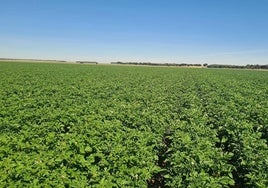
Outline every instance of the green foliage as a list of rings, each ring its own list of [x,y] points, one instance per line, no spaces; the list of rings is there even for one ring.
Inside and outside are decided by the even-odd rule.
[[[87,65],[10,63],[0,63],[0,187],[214,187],[268,187],[268,138],[268,73],[259,71],[198,69],[175,68]]]

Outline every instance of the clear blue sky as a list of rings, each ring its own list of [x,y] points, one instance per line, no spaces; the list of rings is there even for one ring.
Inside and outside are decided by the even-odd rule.
[[[268,0],[0,0],[0,57],[57,59],[70,60],[93,60],[101,62],[120,61],[140,61],[186,63],[197,63],[246,64],[268,64]]]

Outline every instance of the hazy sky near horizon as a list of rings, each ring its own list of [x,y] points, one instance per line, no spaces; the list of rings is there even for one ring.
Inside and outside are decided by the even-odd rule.
[[[249,64],[268,64],[268,0],[22,0],[0,0],[0,57],[13,58],[27,58],[73,60],[89,60],[101,62],[122,61],[190,63]]]

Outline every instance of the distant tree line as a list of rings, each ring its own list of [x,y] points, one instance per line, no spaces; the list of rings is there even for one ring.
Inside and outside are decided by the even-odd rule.
[[[98,62],[92,61],[76,61],[76,63],[85,64],[98,64]]]
[[[257,65],[251,65],[249,64],[245,66],[239,65],[226,65],[216,64],[213,64],[205,66],[208,68],[228,68],[243,69],[268,69],[268,64],[266,65],[261,65],[255,64]]]
[[[179,64],[175,63],[159,63],[143,62],[123,62],[117,61],[119,62],[111,62],[111,64],[115,64],[130,65],[140,65],[155,66],[189,66],[187,67],[194,66],[200,67],[203,65],[201,64],[189,64],[183,63]]]
[[[124,62],[119,61],[115,62],[111,62],[111,64],[128,65],[139,65],[156,66],[168,66],[185,67],[199,67],[216,68],[227,68],[244,69],[268,69],[268,64],[266,65],[262,65],[256,64],[254,65],[250,64],[243,66],[245,65],[232,65],[214,64],[210,64],[210,65],[206,63],[202,64],[194,64],[180,63],[182,64],[174,63],[160,63],[142,62]]]

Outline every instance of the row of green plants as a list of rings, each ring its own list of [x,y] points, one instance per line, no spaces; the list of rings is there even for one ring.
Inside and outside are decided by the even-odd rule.
[[[267,187],[268,162],[267,158],[268,102],[268,73],[258,71],[197,69],[175,68],[80,65],[13,63],[0,63],[1,86],[0,95],[0,187]]]

